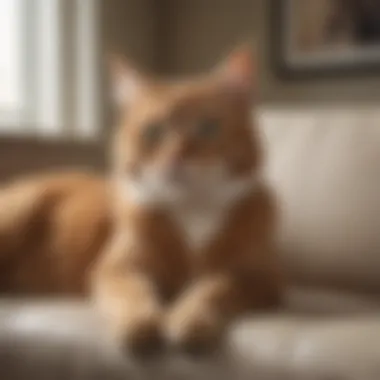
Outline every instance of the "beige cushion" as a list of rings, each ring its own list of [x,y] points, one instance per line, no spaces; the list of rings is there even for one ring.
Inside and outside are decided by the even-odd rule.
[[[268,150],[268,175],[277,191],[283,207],[283,226],[281,236],[281,249],[286,263],[297,278],[326,285],[327,282],[353,287],[380,290],[380,110],[368,108],[354,109],[330,109],[273,110],[264,109],[259,112],[260,123]]]
[[[156,362],[136,362],[119,350],[104,334],[104,327],[96,313],[83,303],[73,302],[8,302],[4,300],[0,302],[0,361],[1,379],[8,380],[48,379],[77,380],[105,379],[109,380],[134,379],[187,379],[228,380],[263,379],[321,380],[332,379],[355,380],[378,380],[380,376],[380,312],[375,310],[343,316],[334,313],[315,316],[299,312],[287,311],[271,316],[256,316],[240,323],[232,330],[228,342],[221,354],[208,360],[190,361],[179,354],[164,355]]]

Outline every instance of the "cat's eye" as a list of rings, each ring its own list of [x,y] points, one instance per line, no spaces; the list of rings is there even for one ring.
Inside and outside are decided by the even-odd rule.
[[[197,135],[199,138],[207,140],[215,138],[218,134],[220,129],[220,126],[218,120],[212,119],[206,119],[201,122],[198,126],[197,131]]]
[[[143,137],[145,141],[149,144],[155,144],[161,141],[165,133],[165,126],[161,123],[156,122],[158,123],[152,123],[147,126],[143,131]]]

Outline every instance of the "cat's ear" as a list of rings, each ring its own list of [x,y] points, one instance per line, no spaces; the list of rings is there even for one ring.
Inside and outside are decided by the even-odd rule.
[[[110,80],[110,89],[113,102],[119,107],[129,107],[135,100],[142,88],[143,82],[141,75],[126,59],[118,55],[110,54],[107,58]]]
[[[250,45],[246,44],[238,47],[229,54],[218,67],[218,73],[223,84],[230,90],[242,94],[251,95],[256,90],[257,82],[257,64],[253,50]]]

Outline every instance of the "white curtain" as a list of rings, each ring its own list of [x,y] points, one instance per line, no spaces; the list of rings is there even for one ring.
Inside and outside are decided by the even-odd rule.
[[[0,86],[2,80],[8,86],[0,95],[0,131],[9,134],[82,139],[96,138],[101,119],[99,60],[99,0],[0,0],[0,20],[5,22],[4,37],[0,39]]]

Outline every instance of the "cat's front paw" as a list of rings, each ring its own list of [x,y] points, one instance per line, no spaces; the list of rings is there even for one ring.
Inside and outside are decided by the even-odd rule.
[[[173,310],[166,319],[165,328],[166,337],[171,345],[176,349],[187,354],[194,356],[202,355],[210,353],[215,350],[220,342],[222,335],[221,321],[218,317],[209,311],[203,310],[194,310],[190,311],[185,309],[181,309]]]
[[[162,324],[162,320],[160,314],[143,315],[132,319],[127,320],[127,322],[120,325],[116,331],[116,337],[123,349],[124,349],[133,356],[138,357],[151,357],[159,354],[163,348],[164,344]]]

